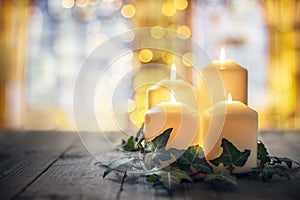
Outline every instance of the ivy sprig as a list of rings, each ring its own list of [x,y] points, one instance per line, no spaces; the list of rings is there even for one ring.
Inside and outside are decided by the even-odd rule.
[[[173,148],[166,149],[172,130],[174,129],[170,128],[164,131],[151,141],[146,143],[142,126],[136,135],[128,138],[127,141],[123,140],[122,145],[123,151],[136,152],[141,152],[144,158],[149,158],[151,162],[148,170],[141,173],[141,176],[146,176],[146,181],[155,186],[164,188],[169,194],[183,182],[186,181],[193,182],[197,174],[204,176],[204,182],[215,184],[238,185],[238,180],[234,173],[235,167],[243,167],[247,161],[251,151],[247,149],[240,151],[228,140],[224,137],[221,142],[222,151],[219,157],[213,159],[208,162],[205,157],[203,150],[199,145],[191,146],[185,150]],[[259,177],[263,181],[269,181],[275,176],[281,176],[290,179],[289,171],[296,163],[299,167],[299,163],[285,157],[274,157],[270,156],[264,144],[260,140],[258,143],[258,153],[257,157],[259,165],[248,174]],[[105,166],[106,170],[103,175],[104,178],[113,171],[123,171],[125,180],[127,171],[134,168],[141,169],[138,165],[144,162],[141,156],[130,156],[113,161]],[[214,175],[212,165],[218,166],[223,165],[228,171],[228,173],[220,172]]]

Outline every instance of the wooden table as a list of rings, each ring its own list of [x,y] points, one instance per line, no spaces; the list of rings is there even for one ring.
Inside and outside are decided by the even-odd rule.
[[[161,189],[155,189],[143,179],[133,174],[127,174],[122,190],[120,190],[122,175],[117,173],[112,173],[103,180],[102,176],[104,169],[98,165],[98,161],[85,150],[81,143],[77,134],[57,132],[42,132],[0,131],[0,199],[94,199],[194,199],[280,199],[300,199],[300,173],[296,172],[293,176],[291,181],[283,179],[276,179],[266,183],[255,180],[249,177],[243,177],[239,178],[239,187],[221,187],[201,182],[195,183],[186,183],[170,197]],[[300,132],[264,132],[260,134],[260,139],[264,141],[271,154],[281,156],[287,156],[296,161],[300,162]],[[86,133],[92,141],[96,142],[102,147],[108,144],[101,139],[101,135],[93,133]]]

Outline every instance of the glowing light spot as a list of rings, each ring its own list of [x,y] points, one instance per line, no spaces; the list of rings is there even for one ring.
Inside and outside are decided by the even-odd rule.
[[[159,26],[153,26],[155,27],[151,28],[151,36],[156,39],[161,39],[165,34],[165,29],[164,31],[163,27]]]
[[[145,62],[150,62],[152,60],[153,56],[153,54],[151,50],[147,49],[144,49],[140,51],[138,55],[138,56],[140,60],[140,61]]]
[[[88,1],[89,5],[93,5],[91,6],[96,5],[97,5],[99,1],[100,0],[90,0]]]
[[[228,93],[228,102],[231,103],[232,103],[232,97],[231,93]]]
[[[188,26],[182,25],[183,26],[179,26],[177,29],[177,33],[178,32],[177,36],[182,39],[186,39],[190,37],[191,35],[191,30]]]
[[[130,120],[131,120],[133,124],[138,125],[138,126],[142,124],[143,122],[144,115],[143,114],[141,111],[135,111],[131,113],[130,116]]]
[[[177,10],[183,10],[187,8],[188,6],[188,1],[186,0],[174,0],[174,5]]]
[[[61,2],[61,6],[65,8],[72,8],[74,5],[74,0],[62,0]]]
[[[173,3],[164,3],[162,6],[161,10],[164,15],[168,17],[170,17],[174,15],[175,15],[176,11],[176,9]]]
[[[76,0],[76,5],[81,8],[85,7],[89,4],[88,0]]]
[[[221,62],[224,62],[225,61],[225,57],[226,57],[224,48],[221,48],[220,53],[220,58],[219,58]]]
[[[182,61],[184,65],[190,67],[194,65],[192,65],[193,61],[193,56],[194,56],[192,52],[188,52],[184,54],[182,60]]]
[[[127,4],[123,6],[121,10],[121,13],[123,17],[127,18],[131,18],[135,15],[136,11],[136,8],[131,4]]]
[[[174,61],[176,57],[175,55],[169,52],[165,51],[161,53],[161,57],[164,62],[168,64],[172,64]]]

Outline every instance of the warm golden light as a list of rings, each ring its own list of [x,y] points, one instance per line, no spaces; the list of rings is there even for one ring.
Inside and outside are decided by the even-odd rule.
[[[140,60],[140,61],[145,62],[150,62],[152,60],[153,56],[153,54],[151,50],[147,49],[143,49],[139,52],[138,56]]]
[[[173,63],[171,68],[170,79],[171,80],[176,80],[176,65]]]
[[[176,9],[173,3],[164,3],[161,10],[164,15],[169,17],[173,16],[176,12]]]
[[[172,89],[170,92],[170,102],[176,102],[176,98],[174,94],[174,92]]]
[[[221,48],[220,53],[220,61],[223,62],[225,61],[225,52],[224,48]]]
[[[182,10],[186,9],[188,5],[188,1],[186,0],[174,0],[174,5],[177,10]]]
[[[231,103],[232,101],[232,97],[231,93],[228,93],[228,102]]]
[[[74,6],[74,0],[62,0],[61,2],[61,6],[65,8],[70,8]]]
[[[131,18],[135,15],[136,11],[136,8],[131,4],[127,4],[123,6],[121,10],[121,13],[123,17],[127,18]]]
[[[178,34],[177,34],[179,38],[184,39],[189,38],[191,35],[191,30],[188,26],[182,25],[183,26],[179,26],[177,29]]]
[[[173,63],[175,59],[175,55],[169,52],[164,51],[164,52],[161,53],[161,57],[164,62],[168,64],[169,64]]]
[[[165,35],[165,31],[162,26],[153,26],[155,27],[151,28],[151,36],[156,39],[160,39]]]
[[[88,0],[76,0],[76,5],[81,8],[85,7],[89,4]]]

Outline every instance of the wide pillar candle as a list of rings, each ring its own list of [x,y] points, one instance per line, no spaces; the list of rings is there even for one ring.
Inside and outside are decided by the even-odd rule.
[[[197,110],[188,105],[184,103],[178,102],[162,102],[152,108],[146,112],[145,116],[144,131],[145,141],[148,142],[152,140],[166,130],[166,129],[173,128],[173,130],[170,135],[166,148],[169,149],[169,148],[186,149],[192,145],[198,144],[198,127],[199,115]]]
[[[238,150],[243,151],[246,149],[251,150],[250,156],[247,161],[243,167],[235,167],[234,173],[238,173],[250,171],[252,170],[250,169],[257,166],[257,148],[258,126],[258,116],[257,112],[244,104],[238,101],[232,101],[222,101],[218,103],[201,113],[201,126],[201,139],[204,152],[207,160],[212,160],[220,156],[222,151],[221,142],[222,138],[225,138],[231,142]],[[219,122],[224,122],[223,127],[220,132],[214,130],[214,126]],[[216,167],[213,165],[215,172],[226,169],[220,167]],[[225,117],[225,121],[223,120]]]
[[[248,103],[247,99],[248,89],[248,74],[247,70],[235,62],[229,59],[225,60],[225,53],[221,53],[220,60],[215,60],[210,64],[209,64],[200,70],[199,74],[197,74],[197,96],[199,100],[199,111],[201,112],[208,108],[212,105],[211,94],[209,90],[208,83],[213,82],[216,76],[215,77],[215,71],[216,67],[219,72],[222,80],[223,81],[224,93],[227,94],[230,92],[235,99],[236,100],[241,102],[247,105]]]

